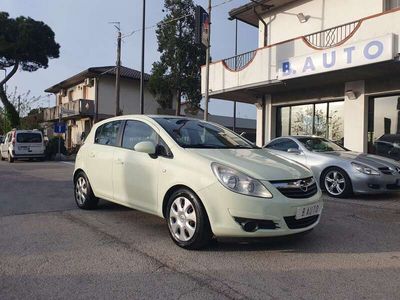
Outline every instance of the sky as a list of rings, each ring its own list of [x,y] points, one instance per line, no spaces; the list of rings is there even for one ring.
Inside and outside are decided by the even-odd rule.
[[[121,22],[121,30],[123,35],[141,28],[142,20],[142,0],[6,0],[0,0],[0,11],[7,11],[13,18],[21,15],[45,22],[55,33],[56,40],[61,46],[59,58],[51,60],[47,69],[41,69],[33,73],[19,71],[8,83],[8,89],[18,88],[19,93],[30,91],[32,96],[46,96],[45,89],[65,79],[90,67],[99,66],[114,65],[116,58],[116,30],[109,22],[117,21]],[[233,9],[249,2],[249,0],[212,0],[213,5],[228,2],[212,9],[211,58],[217,60],[234,56],[235,22],[228,20],[228,12]],[[122,45],[122,65],[139,70],[141,65],[141,32],[138,32],[124,39]],[[246,24],[238,22],[238,53],[246,52],[257,48],[258,30]],[[145,72],[150,73],[152,64],[159,59],[155,28],[146,30],[145,58]],[[165,13],[163,12],[164,0],[146,0],[146,26],[148,27],[161,21]],[[233,115],[233,101],[211,100],[209,107],[210,113],[229,116]],[[238,104],[237,117],[256,118],[256,111],[254,105],[244,104]],[[44,105],[54,106],[54,96],[46,98]],[[195,4],[200,5],[206,8],[208,4],[208,0],[194,0]]]

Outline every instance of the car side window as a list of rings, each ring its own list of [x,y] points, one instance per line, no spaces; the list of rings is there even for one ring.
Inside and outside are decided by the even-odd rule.
[[[134,150],[135,145],[140,142],[147,141],[151,141],[156,145],[157,149],[158,155],[169,157],[172,155],[170,150],[166,143],[162,139],[153,128],[146,124],[140,121],[132,120],[127,120],[122,138],[122,147],[127,149]]]
[[[293,140],[289,139],[281,138],[283,139],[278,139],[268,144],[266,148],[274,150],[283,151],[287,152],[289,148],[290,149],[299,149],[299,146]]]
[[[95,143],[98,144],[105,145],[116,146],[119,129],[121,125],[121,121],[114,121],[104,124],[98,128],[97,128],[95,136]]]
[[[124,148],[133,150],[136,144],[145,141],[152,141],[156,146],[158,143],[158,134],[148,125],[140,121],[130,120],[126,122],[126,123],[122,139],[122,147]]]

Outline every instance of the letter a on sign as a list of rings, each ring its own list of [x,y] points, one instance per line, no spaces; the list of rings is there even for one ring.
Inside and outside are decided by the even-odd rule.
[[[313,61],[311,57],[307,57],[304,65],[303,72],[304,73],[308,71],[308,70],[315,71],[315,67]]]

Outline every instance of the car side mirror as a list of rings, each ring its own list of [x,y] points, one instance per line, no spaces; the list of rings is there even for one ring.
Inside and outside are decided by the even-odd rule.
[[[299,149],[293,148],[289,148],[287,151],[287,152],[292,154],[296,154],[298,155],[302,153],[303,152]]]
[[[134,150],[138,152],[146,153],[150,155],[154,155],[156,152],[156,147],[154,143],[150,141],[143,141],[138,143],[134,146]]]

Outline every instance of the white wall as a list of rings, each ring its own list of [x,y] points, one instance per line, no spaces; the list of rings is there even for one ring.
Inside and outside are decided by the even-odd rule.
[[[383,0],[301,0],[278,8],[263,16],[264,21],[269,24],[268,33],[268,45],[276,43],[323,30],[354,21],[383,11]],[[259,29],[259,47],[264,46],[264,26],[260,20]],[[302,13],[310,19],[304,23],[300,23],[297,17],[297,13]]]
[[[120,109],[123,110],[123,114],[135,114],[140,113],[140,84],[138,80],[131,80],[122,78],[120,84]],[[99,80],[98,99],[99,97],[99,114],[115,115],[115,77],[104,77]],[[144,101],[144,114],[156,114],[159,106],[149,91],[145,88]]]

